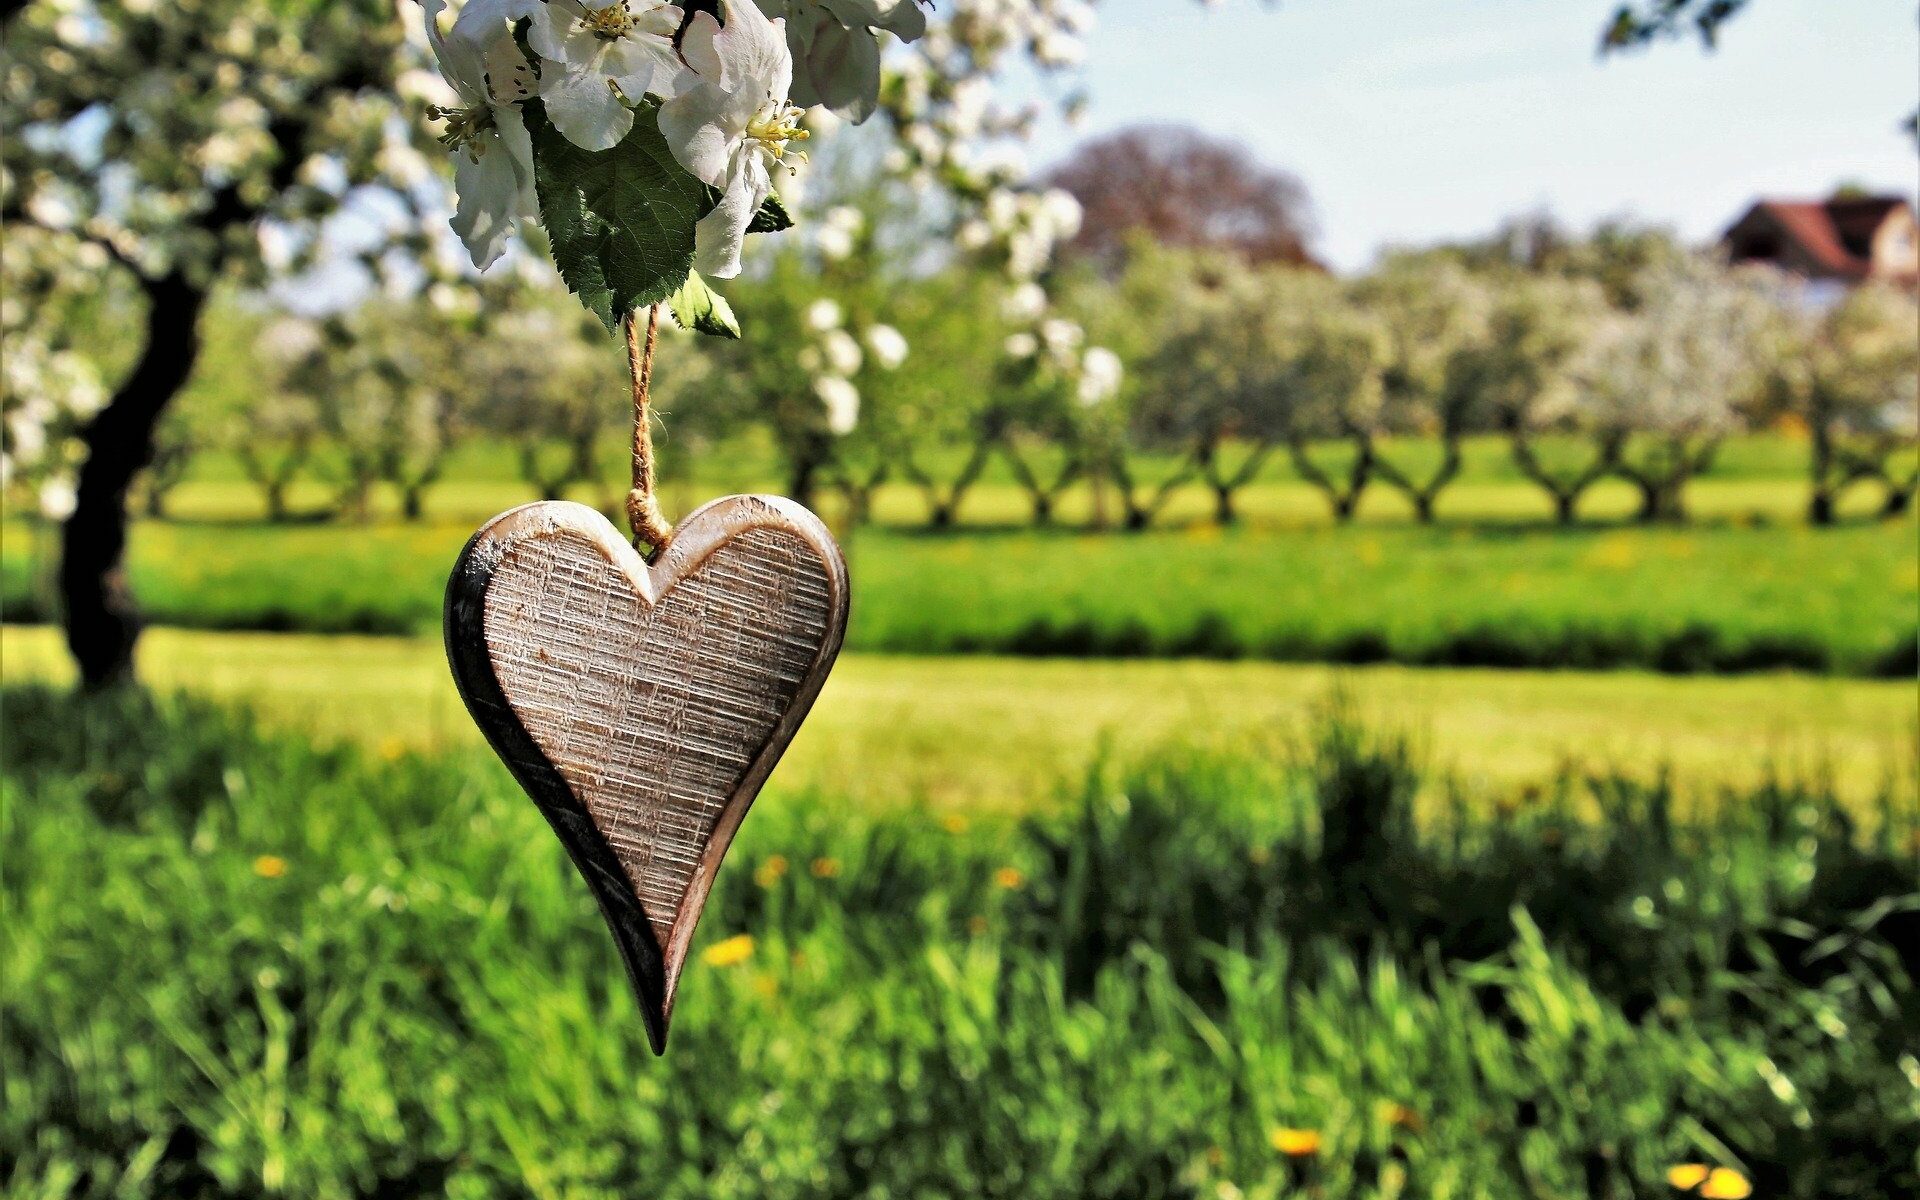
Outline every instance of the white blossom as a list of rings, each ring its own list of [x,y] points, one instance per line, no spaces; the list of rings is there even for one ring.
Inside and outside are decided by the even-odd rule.
[[[537,213],[531,143],[517,104],[531,93],[531,74],[516,45],[506,35],[504,19],[495,22],[490,38],[477,23],[459,36],[448,37],[438,22],[447,0],[424,0],[427,36],[443,77],[459,98],[457,105],[433,107],[429,114],[447,122],[440,140],[453,156],[458,204],[452,223],[476,267],[485,269],[500,257],[519,220]],[[481,12],[500,7],[492,2],[481,4]]]
[[[884,370],[894,370],[903,364],[909,351],[907,340],[895,327],[885,324],[874,324],[867,329],[865,335],[867,346],[877,364]]]
[[[856,238],[864,224],[864,217],[859,209],[846,205],[837,205],[825,212],[814,229],[815,241],[822,255],[830,261],[837,261],[852,255]]]
[[[822,343],[824,360],[831,372],[848,377],[858,372],[863,362],[863,356],[858,342],[843,329],[833,329],[826,334]]]
[[[619,143],[630,132],[634,117],[629,107],[651,94],[667,100],[677,94],[688,74],[672,42],[682,20],[682,10],[672,4],[641,0],[550,0],[535,5],[527,41],[543,61],[538,90],[554,127],[570,141],[588,150],[605,150]]]
[[[828,429],[836,435],[844,436],[852,432],[858,421],[860,398],[857,388],[845,378],[829,375],[815,379],[813,385],[815,393],[825,409]]]
[[[856,123],[864,122],[876,109],[881,79],[881,55],[876,31],[886,30],[904,42],[913,42],[926,32],[926,19],[915,0],[783,0],[760,0],[768,16],[783,14],[786,20],[786,34],[794,66],[793,101],[803,106],[821,105]]]
[[[810,302],[804,313],[804,321],[809,330],[822,333],[839,328],[842,322],[842,311],[839,304],[831,299],[823,297]]]
[[[798,124],[803,112],[788,102],[793,66],[780,22],[768,20],[751,2],[721,0],[724,26],[705,11],[695,15],[682,38],[681,52],[697,78],[661,107],[659,126],[677,161],[695,177],[723,192],[718,205],[696,225],[695,269],[715,279],[737,276],[747,226],[772,190],[771,171],[789,154],[789,143],[809,136]]]
[[[1081,359],[1079,377],[1076,383],[1076,398],[1082,406],[1093,407],[1108,401],[1117,394],[1123,377],[1124,366],[1117,354],[1105,347],[1096,346],[1088,349]]]

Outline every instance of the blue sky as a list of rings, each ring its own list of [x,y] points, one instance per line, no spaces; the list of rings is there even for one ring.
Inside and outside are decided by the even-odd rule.
[[[1844,179],[1912,195],[1920,161],[1897,127],[1920,98],[1920,25],[1913,0],[1758,0],[1726,30],[1717,53],[1679,42],[1600,62],[1593,53],[1598,32],[1617,0],[1229,0],[1212,10],[1186,0],[1103,0],[1083,75],[1093,106],[1078,130],[1045,127],[1031,150],[1036,165],[1054,162],[1080,137],[1143,121],[1179,121],[1243,141],[1263,159],[1300,174],[1316,203],[1322,255],[1340,270],[1363,267],[1380,247],[1485,231],[1503,215],[1545,206],[1577,226],[1619,213],[1673,226],[1690,239],[1710,239],[1757,194],[1816,197]]]

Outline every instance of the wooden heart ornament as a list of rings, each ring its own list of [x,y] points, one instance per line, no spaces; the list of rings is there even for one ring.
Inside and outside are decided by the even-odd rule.
[[[593,508],[566,502],[540,502],[495,517],[470,540],[455,566],[444,609],[446,645],[458,689],[488,740],[551,823],[596,897],[627,967],[655,1053],[663,1053],[680,970],[716,871],[745,813],[807,713],[842,643],[849,601],[845,560],[822,522],[799,504],[771,496],[729,496],[701,507],[679,526],[667,551],[651,566]]]

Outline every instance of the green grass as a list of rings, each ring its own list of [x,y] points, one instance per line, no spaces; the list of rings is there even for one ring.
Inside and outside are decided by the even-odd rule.
[[[1892,778],[1913,776],[1920,701],[1911,684],[1797,675],[1676,678],[1630,672],[1593,673],[1305,666],[1259,663],[905,657],[844,654],[769,788],[777,795],[828,793],[877,812],[920,806],[942,812],[1025,812],[1106,744],[1126,751],[1174,737],[1231,749],[1286,747],[1320,695],[1339,685],[1369,719],[1416,732],[1432,749],[1433,770],[1473,788],[1515,788],[1566,769],[1583,773],[1614,762],[1662,763],[1689,799],[1713,799],[1723,786],[1757,787],[1770,771],[1822,772],[1849,801],[1864,801]],[[480,740],[454,691],[438,640],[217,633],[163,629],[149,631],[139,647],[141,675],[155,688],[246,706],[267,724],[331,741],[351,741],[377,754],[474,750]],[[0,670],[8,681],[71,682],[72,667],[53,629],[0,626]]]
[[[1140,536],[988,531],[940,537],[886,529],[861,530],[847,541],[856,592],[848,645],[869,651],[1126,657],[1165,656],[1515,667],[1648,668],[1679,673],[1784,668],[1852,674],[1911,675],[1920,578],[1913,522],[1833,528],[1716,526],[1691,529],[1389,526],[1219,530],[1207,525]],[[135,589],[154,620],[185,627],[378,633],[437,630],[444,580],[471,524],[437,519],[417,524],[290,525],[147,522],[134,531],[131,571]],[[14,526],[0,555],[0,598],[15,621],[46,611],[46,544]]]
[[[536,813],[488,757],[461,752],[381,761],[349,748],[322,750],[193,703],[82,703],[43,689],[4,694],[10,748],[1,771],[0,1190],[19,1197],[980,1196],[1650,1197],[1672,1164],[1702,1161],[1741,1171],[1760,1197],[1896,1196],[1918,1189],[1920,892],[1912,795],[1887,796],[1869,836],[1819,787],[1779,781],[1684,821],[1657,780],[1610,777],[1476,797],[1424,823],[1409,818],[1419,771],[1400,742],[1336,721],[1294,760],[1136,750],[1033,820],[949,828],[914,811],[868,815],[827,793],[762,801],[721,873],[682,988],[668,1056],[653,1060],[597,915]],[[1274,1144],[1285,1128],[1318,1134],[1317,1151],[1288,1158]],[[731,966],[704,954],[734,935],[752,942]]]

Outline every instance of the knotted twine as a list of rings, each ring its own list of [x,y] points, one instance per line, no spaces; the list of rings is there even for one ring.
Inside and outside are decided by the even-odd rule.
[[[651,549],[647,556],[650,562],[666,549],[672,538],[673,527],[660,508],[654,493],[655,481],[649,400],[650,378],[658,324],[659,304],[648,307],[644,346],[639,333],[636,310],[627,314],[624,325],[632,388],[633,429],[631,455],[631,488],[626,497],[626,510],[636,550],[644,543]]]

